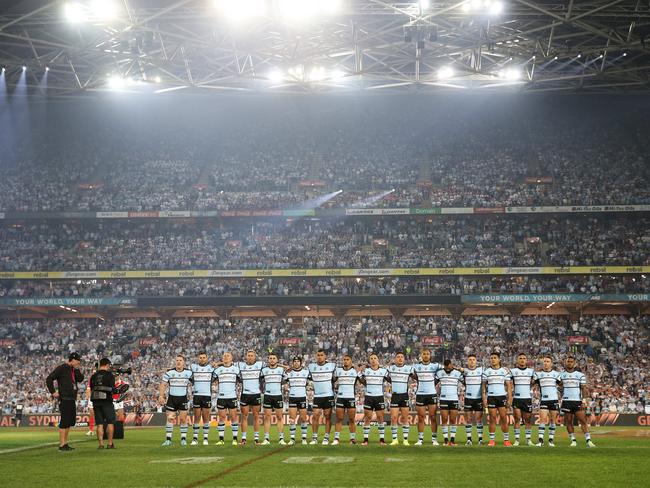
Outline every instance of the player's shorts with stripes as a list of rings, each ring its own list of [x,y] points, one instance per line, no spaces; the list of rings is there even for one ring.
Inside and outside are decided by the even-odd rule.
[[[306,397],[289,397],[289,407],[292,408],[296,408],[300,410],[308,408],[307,407],[307,401]]]
[[[366,396],[364,399],[364,407],[363,405],[364,410],[379,411],[383,411],[386,407],[385,400],[384,396]]]
[[[212,406],[212,400],[211,396],[203,395],[195,395],[193,398],[192,402],[193,404],[193,408],[201,408],[210,409]]]
[[[473,399],[469,398],[465,398],[464,403],[464,411],[468,411],[481,412],[484,410],[484,406],[481,398]]]
[[[283,399],[282,395],[268,395],[264,394],[263,407],[266,409],[283,409]]]
[[[392,408],[409,408],[409,398],[408,393],[394,393],[391,395],[390,406]]]
[[[542,400],[540,403],[540,409],[552,411],[559,411],[560,409],[558,400]]]
[[[333,408],[334,404],[334,397],[332,396],[329,396],[325,397],[314,397],[313,400],[313,407],[319,409],[329,409]]]
[[[217,408],[220,409],[237,409],[238,407],[238,403],[236,398],[218,398],[217,401]]]
[[[518,409],[526,413],[531,413],[532,411],[532,399],[530,398],[514,398],[513,401],[513,405],[512,405],[514,409]]]
[[[507,397],[505,396],[488,396],[487,400],[488,404],[488,408],[497,408],[506,407],[507,401]]]
[[[169,395],[165,406],[165,410],[170,411],[188,411],[188,400],[187,396],[175,396]]]
[[[448,400],[440,399],[439,402],[439,409],[442,410],[459,410],[459,401],[457,400]]]
[[[435,395],[416,395],[416,406],[428,406],[432,405],[436,406],[437,404],[437,396]]]
[[[241,406],[260,406],[262,402],[261,399],[261,394],[248,394],[242,393],[240,398],[240,402]]]
[[[563,400],[562,403],[561,409],[563,413],[575,413],[582,410],[582,402],[580,401],[575,401]]]
[[[356,408],[356,402],[355,398],[337,398],[336,401],[336,407],[339,408],[347,409],[352,408]]]

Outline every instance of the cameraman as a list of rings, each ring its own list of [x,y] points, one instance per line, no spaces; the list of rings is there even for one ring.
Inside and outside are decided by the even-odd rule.
[[[114,449],[113,439],[116,416],[113,400],[113,395],[115,391],[115,378],[113,374],[110,370],[111,366],[111,361],[107,358],[102,358],[99,362],[99,369],[92,375],[89,384],[91,390],[90,397],[92,402],[96,425],[97,438],[99,443],[99,449],[104,449],[104,424],[106,424],[108,443],[107,449]]]
[[[50,373],[46,379],[47,388],[54,398],[58,400],[61,417],[59,425],[59,451],[70,451],[74,449],[68,445],[69,431],[76,423],[76,402],[78,391],[78,382],[82,382],[84,377],[79,369],[81,357],[76,351],[69,355],[68,362],[59,365]],[[55,380],[57,384],[56,390],[54,384]]]

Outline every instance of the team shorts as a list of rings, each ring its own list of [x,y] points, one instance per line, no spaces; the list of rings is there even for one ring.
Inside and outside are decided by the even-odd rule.
[[[217,407],[219,410],[226,409],[237,409],[238,407],[238,403],[236,398],[218,398],[217,401]]]
[[[409,398],[408,393],[393,393],[391,397],[390,406],[392,408],[400,408],[409,407]]]
[[[59,401],[59,408],[61,416],[59,424],[59,428],[64,429],[72,427],[76,424],[76,404],[75,400],[65,400],[63,399]]]
[[[474,399],[466,398],[465,397],[464,406],[464,411],[482,412],[484,409],[483,403],[481,398]]]
[[[356,408],[356,400],[353,398],[337,398],[336,403],[336,407],[339,408],[347,409],[352,408]]]
[[[193,408],[198,409],[198,408],[207,409],[211,409],[212,405],[212,400],[211,396],[203,395],[195,395],[192,400]]]
[[[283,409],[283,399],[282,395],[264,395],[263,407],[266,409]]]
[[[241,395],[240,402],[241,406],[260,406],[262,402],[261,401],[261,394],[246,394],[242,393]]]
[[[445,400],[441,399],[439,402],[439,408],[442,410],[459,410],[459,401],[457,400]]]
[[[513,399],[513,405],[512,405],[514,409],[518,409],[522,412],[527,413],[531,413],[532,411],[532,399],[528,398],[517,398]]]
[[[366,396],[364,400],[364,404],[363,406],[364,410],[377,411],[382,411],[386,409],[385,398],[382,396]]]
[[[187,396],[173,396],[169,395],[165,407],[165,411],[188,411],[188,400]]]
[[[544,400],[540,402],[540,410],[559,411],[560,409],[558,400]]]
[[[324,410],[333,408],[334,404],[334,397],[332,396],[328,396],[326,397],[315,397],[313,400],[313,407],[318,409],[322,409]]]
[[[289,397],[289,407],[291,408],[295,408],[301,410],[303,410],[307,408],[307,401],[306,397]]]
[[[561,409],[563,413],[574,413],[578,412],[582,410],[582,402],[580,401],[573,401],[565,400],[563,401],[562,402],[562,407]]]
[[[96,402],[93,406],[95,421],[97,425],[110,424],[115,424],[116,420],[116,414],[113,402]]]
[[[436,406],[437,404],[437,396],[433,394],[427,394],[425,395],[416,395],[416,406],[432,406],[430,405]]]
[[[507,401],[507,397],[505,396],[488,396],[487,400],[488,402],[488,408],[499,408],[506,407]]]

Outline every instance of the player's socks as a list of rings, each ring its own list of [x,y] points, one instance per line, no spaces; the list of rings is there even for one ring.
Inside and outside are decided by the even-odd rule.
[[[170,441],[172,440],[173,428],[173,424],[171,423],[167,423],[166,426],[166,440]]]
[[[356,432],[350,432],[349,436],[350,440],[356,440]]]
[[[233,438],[233,440],[237,441],[238,440],[239,428],[239,424],[237,423],[232,423],[231,426]]]
[[[302,424],[301,425],[301,436],[303,440],[307,440],[308,424],[304,423]]]
[[[448,441],[448,427],[447,425],[443,425],[442,428],[443,437],[445,441]]]
[[[316,433],[312,433],[312,441],[317,441],[318,439],[318,434]]]
[[[398,435],[398,428],[396,425],[392,425],[391,427],[391,431],[392,439],[395,440],[397,439]]]
[[[569,437],[572,442],[575,441],[575,433],[569,433]]]
[[[532,429],[525,429],[525,433],[526,441],[530,441],[530,440],[532,436]]]
[[[247,433],[246,431],[242,429],[241,436],[242,441],[246,441],[247,439]]]
[[[337,440],[341,439],[340,438],[340,432],[336,431],[334,435],[334,439]]]
[[[94,415],[89,418],[89,431],[94,431],[95,425]]]
[[[406,424],[402,426],[402,430],[403,438],[404,440],[408,440],[410,432],[410,425]]]
[[[549,426],[549,433],[548,438],[549,436],[549,442],[554,442],[554,438],[556,427],[557,426],[553,423],[552,422]]]
[[[330,435],[330,433],[328,432],[326,433],[325,433],[324,437],[324,441],[329,441]]]
[[[467,440],[471,440],[472,438],[472,425],[470,424],[466,424],[465,427],[466,434]]]
[[[255,442],[259,442],[259,437],[260,439],[259,432],[260,431],[255,431],[254,434],[254,440]]]
[[[219,440],[222,441],[224,440],[225,434],[225,424],[221,422],[219,422],[218,427]]]
[[[418,432],[418,439],[419,441],[423,441],[424,437],[424,432]]]
[[[455,442],[455,438],[457,430],[457,426],[456,425],[452,425],[451,428],[451,442]]]
[[[504,432],[503,435],[503,440],[505,441],[509,441],[509,432]]]
[[[264,439],[265,441],[269,441],[270,439],[270,433],[265,432],[264,435]]]
[[[198,440],[199,432],[199,424],[193,424],[193,440],[196,441]]]
[[[209,431],[210,423],[208,422],[209,423],[204,423],[203,428],[203,439],[207,441],[209,436]]]
[[[364,442],[368,441],[369,434],[370,430],[370,426],[365,426],[364,424],[363,430]]]
[[[378,426],[380,440],[384,440],[385,436],[385,424],[384,422],[380,422]]]
[[[437,432],[433,432],[432,435],[432,442],[437,441]]]
[[[520,429],[519,427],[515,427],[514,430],[514,437],[517,442],[520,440]]]
[[[280,432],[279,433],[279,440],[284,440],[284,432],[282,431]]]
[[[180,428],[181,436],[181,440],[186,440],[187,436],[188,429],[188,425],[181,425]]]
[[[290,438],[291,440],[295,440],[296,432],[296,425],[294,424],[290,424]]]
[[[546,428],[545,424],[540,424],[538,430],[538,432],[539,442],[543,443],[544,442],[545,432],[545,428]]]
[[[585,439],[588,443],[591,439],[591,436],[589,432],[588,432],[586,433],[585,434]]]
[[[495,433],[490,431],[489,436],[490,441],[494,441],[495,439]]]
[[[478,437],[479,442],[482,442],[483,436],[483,425],[482,423],[478,423],[477,425],[477,429]]]

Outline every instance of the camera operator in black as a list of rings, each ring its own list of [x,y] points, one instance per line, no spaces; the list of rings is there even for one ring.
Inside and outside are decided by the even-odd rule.
[[[110,371],[111,365],[111,361],[107,358],[102,358],[99,363],[99,368],[92,376],[90,380],[91,397],[95,417],[97,438],[99,443],[99,449],[104,449],[103,437],[104,435],[104,425],[106,424],[108,443],[107,449],[114,449],[113,439],[116,416],[113,401],[113,393],[115,393],[115,375]]]

